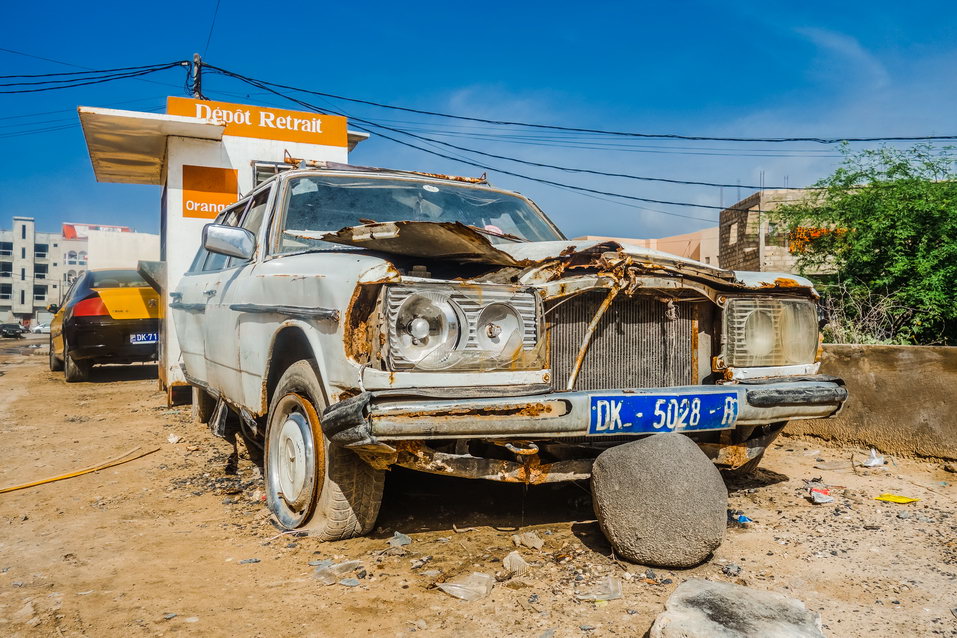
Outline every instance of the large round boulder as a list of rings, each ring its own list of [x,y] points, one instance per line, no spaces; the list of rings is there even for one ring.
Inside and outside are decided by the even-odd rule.
[[[592,470],[593,505],[601,528],[618,555],[639,564],[671,568],[691,567],[704,561],[723,541],[726,529],[728,493],[719,471],[691,439],[681,434],[668,433],[655,435],[611,448],[598,456]]]

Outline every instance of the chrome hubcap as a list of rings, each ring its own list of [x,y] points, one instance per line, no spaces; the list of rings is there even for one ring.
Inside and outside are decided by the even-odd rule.
[[[282,499],[292,507],[300,507],[307,496],[304,489],[306,483],[307,469],[307,456],[306,444],[303,437],[303,428],[309,428],[307,420],[303,415],[297,413],[289,414],[281,427],[277,443],[278,485]]]

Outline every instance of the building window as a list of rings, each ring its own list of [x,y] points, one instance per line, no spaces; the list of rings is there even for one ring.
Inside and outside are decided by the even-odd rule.
[[[21,258],[24,259],[26,258],[26,251],[25,247],[21,247]]]
[[[0,300],[10,300],[12,297],[12,284],[0,284]]]
[[[13,242],[0,242],[0,256],[12,256],[13,246]]]
[[[12,278],[12,263],[6,262],[7,263],[0,262],[0,277],[5,278]]]
[[[70,250],[66,255],[66,263],[70,265],[77,265],[77,252]]]
[[[44,259],[48,257],[49,245],[47,244],[35,244],[34,250],[36,258]]]
[[[19,294],[20,299],[20,303],[21,305],[25,304],[25,292],[24,290],[20,290],[20,296]]]
[[[78,255],[79,264],[84,266],[87,262],[87,252],[85,251],[80,251]]]
[[[25,225],[21,225],[21,237],[22,239],[26,239],[26,225],[24,224]]]
[[[35,285],[33,289],[33,297],[34,301],[45,301],[47,296],[47,285]]]
[[[69,283],[71,283],[76,280],[77,276],[77,272],[76,271],[71,269],[65,275],[65,281]]]
[[[21,268],[21,281],[24,281],[25,279],[25,268]]]
[[[35,264],[34,273],[35,279],[46,279],[48,274],[48,264]]]

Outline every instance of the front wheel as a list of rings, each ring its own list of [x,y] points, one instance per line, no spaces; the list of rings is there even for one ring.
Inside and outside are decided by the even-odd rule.
[[[375,523],[382,497],[384,471],[373,469],[350,450],[330,444],[322,432],[319,415],[325,406],[322,390],[310,361],[302,360],[291,365],[279,381],[269,408],[265,447],[265,471],[267,504],[280,524],[287,529],[302,529],[324,541],[340,540],[368,533]]]

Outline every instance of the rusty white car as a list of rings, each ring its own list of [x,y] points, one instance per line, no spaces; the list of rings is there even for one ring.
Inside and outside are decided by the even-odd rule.
[[[203,246],[173,294],[172,313],[182,352],[182,366],[205,416],[220,435],[233,427],[262,448],[268,506],[282,526],[333,541],[370,531],[378,513],[385,471],[394,465],[444,475],[533,484],[589,478],[592,461],[602,450],[650,433],[679,432],[690,436],[718,466],[736,472],[751,470],[789,419],[825,418],[839,411],[847,396],[841,380],[818,374],[819,326],[815,292],[810,282],[792,275],[727,271],[695,261],[614,241],[569,241],[532,201],[479,180],[323,164],[281,173],[229,208],[205,228]]]

